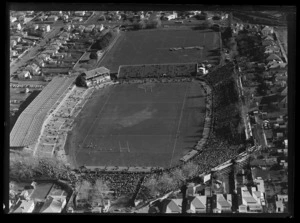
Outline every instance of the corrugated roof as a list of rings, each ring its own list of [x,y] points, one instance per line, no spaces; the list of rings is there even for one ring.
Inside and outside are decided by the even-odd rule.
[[[243,197],[244,200],[248,203],[257,203],[257,202],[252,196],[250,197]]]
[[[10,147],[22,147],[34,144],[38,138],[40,134],[41,129],[47,113],[56,102],[59,98],[68,88],[74,81],[76,77],[54,77],[52,80],[39,94],[28,106],[21,114],[17,120],[13,128],[10,133]]]
[[[201,196],[198,196],[191,198],[191,204],[193,204],[195,208],[204,209],[206,208],[206,201],[203,199],[206,199],[206,196],[203,196],[199,197]]]
[[[87,80],[89,78],[95,77],[93,76],[104,74],[109,72],[110,70],[104,67],[100,67],[89,71],[85,71],[86,75]]]
[[[181,213],[181,209],[175,201],[173,198],[172,200],[168,200],[164,201],[166,202],[166,207],[165,211],[168,212],[168,211]]]

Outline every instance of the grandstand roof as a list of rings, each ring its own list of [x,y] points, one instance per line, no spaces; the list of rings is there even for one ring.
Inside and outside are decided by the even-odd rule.
[[[85,71],[85,72],[87,76],[86,77],[87,79],[92,78],[96,76],[101,75],[107,73],[111,72],[110,71],[110,70],[104,67],[100,67],[89,71]]]
[[[70,78],[68,77],[54,77],[52,80],[39,94],[28,106],[20,115],[10,133],[10,147],[23,147],[31,145],[35,143],[38,138],[44,121],[48,112],[51,108],[58,100],[68,88],[74,81],[75,77]]]

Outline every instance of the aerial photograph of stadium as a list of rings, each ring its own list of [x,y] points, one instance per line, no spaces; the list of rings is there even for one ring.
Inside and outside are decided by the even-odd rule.
[[[233,8],[189,6],[184,12],[182,7],[175,8],[161,7],[162,11],[125,4],[121,8],[91,7],[79,12],[65,5],[61,11],[30,10],[30,5],[23,4],[28,11],[18,9],[11,3],[9,11],[10,44],[9,101],[9,195],[4,209],[9,213],[65,213],[176,215],[206,216],[227,214],[256,216],[275,213],[283,217],[291,216],[290,184],[288,138],[288,87],[287,16],[296,12],[293,7],[256,10],[250,7],[246,9]]]

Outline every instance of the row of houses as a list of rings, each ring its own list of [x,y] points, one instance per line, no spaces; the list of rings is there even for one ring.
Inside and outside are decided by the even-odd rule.
[[[19,192],[14,190],[10,190],[10,198],[9,203],[10,213],[32,213],[35,209],[39,213],[61,213],[67,202],[68,193],[58,185],[53,183],[41,183],[37,184],[36,182],[32,182],[31,185],[25,187]]]

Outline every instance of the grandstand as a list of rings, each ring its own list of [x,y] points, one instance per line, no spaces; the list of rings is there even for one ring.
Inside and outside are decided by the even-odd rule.
[[[175,64],[156,64],[134,65],[123,65],[119,67],[118,75],[118,79],[137,78],[146,78],[173,77],[186,77],[195,76],[197,72],[198,67],[198,63],[185,63],[177,64],[179,63]]]
[[[15,124],[10,134],[10,147],[25,147],[34,144],[37,140],[39,136],[43,123],[50,109],[54,106],[57,101],[62,99],[66,93],[71,84],[74,82],[74,78],[64,77],[55,77],[42,91],[32,102],[21,114]]]
[[[95,69],[83,72],[86,74],[86,79],[88,80],[98,77],[98,76],[109,75],[110,71],[110,70],[104,67],[100,67]]]

